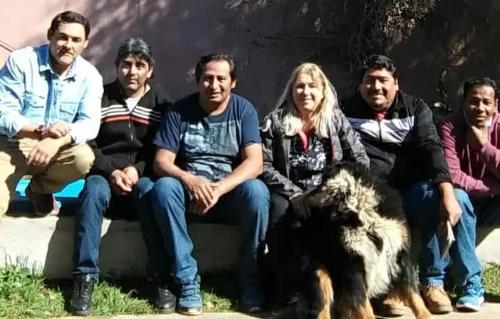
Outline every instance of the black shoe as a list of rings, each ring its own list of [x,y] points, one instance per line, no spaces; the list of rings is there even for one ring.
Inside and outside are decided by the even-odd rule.
[[[155,297],[153,301],[154,306],[160,313],[165,314],[173,313],[175,311],[176,303],[176,297],[165,285],[161,285],[156,288]]]
[[[55,216],[59,214],[59,208],[53,195],[54,194],[49,194],[35,193],[32,191],[30,185],[26,189],[26,194],[27,198],[31,201],[34,207],[35,211],[35,216],[40,217],[51,216]]]
[[[89,274],[82,274],[74,277],[73,284],[73,293],[72,297],[70,301],[70,306],[72,315],[81,316],[88,316],[91,312],[92,307],[91,303],[94,284],[96,280]]]

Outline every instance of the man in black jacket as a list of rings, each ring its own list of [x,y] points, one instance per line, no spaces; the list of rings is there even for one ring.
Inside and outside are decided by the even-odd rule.
[[[170,104],[163,91],[157,86],[148,84],[153,72],[154,62],[149,44],[139,38],[129,38],[120,44],[115,61],[117,77],[115,81],[104,86],[104,93],[101,110],[101,126],[97,137],[92,144],[95,156],[95,161],[86,179],[85,186],[79,197],[79,203],[75,213],[74,270],[74,291],[70,303],[73,315],[89,315],[91,310],[91,299],[94,282],[98,279],[99,273],[98,261],[101,236],[101,228],[104,212],[119,217],[129,217],[141,204],[139,198],[147,184],[141,183],[141,177],[151,173],[151,164],[154,154],[152,141],[163,113]],[[166,313],[175,309],[175,297],[166,289],[159,287],[155,302],[156,306]],[[151,272],[164,282],[166,275],[159,272],[168,270],[167,261],[159,258],[149,258],[157,264],[149,266]],[[149,215],[136,212],[139,219]],[[149,240],[148,234],[144,233],[145,240]],[[149,222],[140,220],[142,225]]]
[[[431,111],[423,100],[406,94],[399,90],[399,83],[396,73],[396,68],[390,58],[380,55],[370,56],[362,69],[362,77],[358,93],[343,103],[344,111],[353,128],[358,131],[370,159],[371,171],[375,176],[401,192],[408,221],[419,229],[422,241],[423,250],[420,260],[420,277],[423,289],[423,297],[432,313],[446,313],[452,311],[451,303],[443,287],[444,271],[446,260],[441,260],[436,235],[436,228],[440,222],[448,220],[453,226],[459,224],[462,210],[456,199],[440,141],[432,117]],[[402,315],[402,309],[392,302],[388,301],[383,303],[382,311],[389,315]]]

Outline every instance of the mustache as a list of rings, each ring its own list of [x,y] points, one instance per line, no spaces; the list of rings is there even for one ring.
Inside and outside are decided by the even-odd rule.
[[[59,55],[63,55],[69,53],[73,55],[74,55],[74,53],[72,49],[66,48],[59,48],[57,51],[57,52]]]

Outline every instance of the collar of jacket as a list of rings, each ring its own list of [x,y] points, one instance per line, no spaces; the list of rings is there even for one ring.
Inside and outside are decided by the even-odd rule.
[[[398,118],[401,111],[405,109],[407,105],[405,99],[406,94],[398,89],[395,98],[393,102],[386,112],[385,118],[389,119]],[[376,112],[369,106],[358,91],[355,96],[356,105],[357,104],[360,106],[358,110],[365,118],[374,118]],[[345,105],[345,107],[349,108],[349,105]],[[348,114],[350,113],[349,110],[346,110]]]

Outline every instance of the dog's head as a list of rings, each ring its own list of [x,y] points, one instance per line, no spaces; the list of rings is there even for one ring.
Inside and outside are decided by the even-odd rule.
[[[377,208],[381,199],[379,194],[376,190],[367,170],[359,165],[350,163],[339,163],[329,168],[324,176],[322,184],[314,191],[309,194],[306,199],[307,205],[320,212],[330,220],[342,221],[359,227],[378,215]]]

